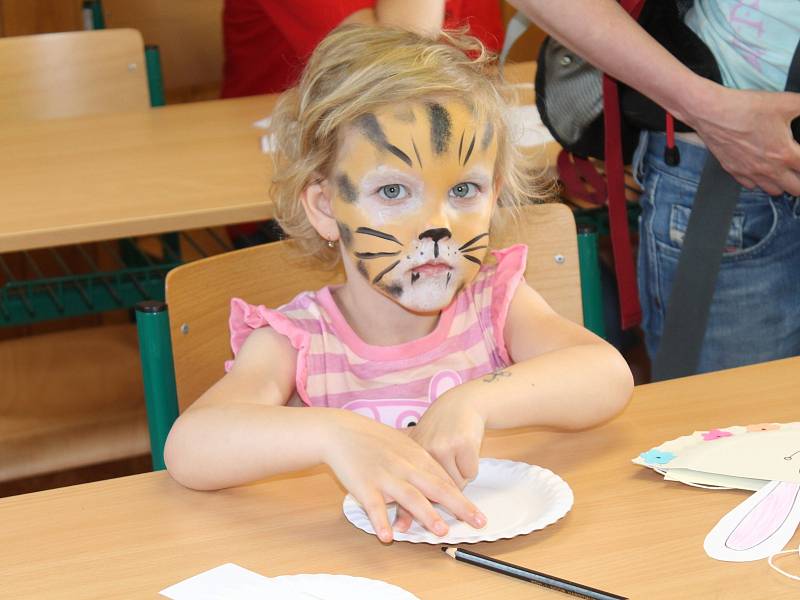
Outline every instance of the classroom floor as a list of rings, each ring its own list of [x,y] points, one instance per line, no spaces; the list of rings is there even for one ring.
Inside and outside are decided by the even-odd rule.
[[[0,497],[3,497],[86,483],[141,473],[151,470],[151,463],[149,455],[136,457],[49,474],[42,475],[6,482],[0,482]],[[650,364],[641,339],[641,333],[637,331],[636,336],[637,342],[626,349],[623,353],[631,368],[636,384],[647,383],[650,378]]]

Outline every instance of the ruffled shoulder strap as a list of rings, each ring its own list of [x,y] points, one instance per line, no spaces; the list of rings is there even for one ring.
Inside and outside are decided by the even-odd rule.
[[[277,309],[271,309],[261,305],[252,305],[240,298],[231,298],[229,323],[230,341],[234,359],[225,362],[226,373],[232,368],[235,358],[248,337],[254,330],[264,327],[271,327],[280,334],[286,337],[297,352],[296,390],[300,398],[307,403],[306,384],[307,371],[306,366],[306,359],[310,343],[310,331],[307,319],[294,318],[285,314],[300,311],[313,300],[313,295],[306,292],[295,298],[292,302]]]
[[[528,247],[524,244],[517,244],[507,248],[493,251],[493,254],[497,261],[494,272],[491,278],[491,300],[490,317],[496,345],[502,359],[507,365],[512,362],[505,345],[504,330],[510,305],[519,284],[523,280],[527,262],[527,255]]]

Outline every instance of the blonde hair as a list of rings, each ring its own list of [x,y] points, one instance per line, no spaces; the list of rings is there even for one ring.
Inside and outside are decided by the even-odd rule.
[[[361,116],[388,105],[397,105],[428,98],[454,97],[473,109],[477,120],[489,120],[494,126],[498,142],[495,176],[502,180],[499,204],[515,211],[520,205],[542,198],[543,190],[537,174],[523,168],[522,157],[510,137],[506,102],[501,92],[502,78],[495,66],[495,58],[479,40],[460,31],[442,32],[438,40],[433,40],[405,30],[348,25],[336,29],[323,40],[312,54],[298,85],[283,94],[274,111],[271,125],[276,144],[271,195],[275,204],[275,216],[284,231],[308,253],[330,264],[336,263],[339,253],[329,247],[308,221],[299,198],[303,190],[318,178],[330,176],[337,156],[340,131]]]

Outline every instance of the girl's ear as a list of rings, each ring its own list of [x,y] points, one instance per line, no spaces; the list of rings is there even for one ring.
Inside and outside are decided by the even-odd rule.
[[[495,208],[499,205],[500,194],[501,194],[503,187],[503,181],[501,175],[496,175],[494,179],[493,186],[493,190],[495,201]]]
[[[335,241],[339,239],[339,233],[336,220],[333,214],[333,189],[327,179],[317,179],[302,191],[300,199],[309,221],[316,231],[326,240]]]

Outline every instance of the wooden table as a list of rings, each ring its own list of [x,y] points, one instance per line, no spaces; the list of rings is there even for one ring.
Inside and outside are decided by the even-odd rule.
[[[2,595],[9,598],[154,598],[160,589],[223,563],[234,562],[265,575],[326,572],[378,578],[402,586],[423,599],[458,598],[470,599],[559,598],[567,596],[447,559],[436,546],[396,543],[386,546],[350,525],[340,512],[343,492],[329,472],[319,468],[309,473],[283,477],[232,490],[206,493],[182,489],[164,471],[0,500],[0,576]],[[698,429],[771,421],[797,420],[799,357],[746,368],[638,387],[630,406],[619,418],[594,430],[574,434],[526,430],[489,434],[482,454],[525,461],[552,469],[571,485],[576,496],[573,510],[556,524],[524,537],[474,545],[476,551],[623,595],[642,599],[725,598],[748,600],[798,598],[798,584],[775,574],[763,560],[753,563],[721,563],[705,556],[702,540],[718,519],[748,495],[741,491],[711,491],[665,482],[655,473],[630,463],[631,458],[654,445]],[[799,572],[797,558],[785,557],[784,567]]]
[[[267,197],[272,163],[259,147],[263,131],[252,126],[255,121],[269,115],[278,96],[269,95],[176,105],[122,114],[36,121],[4,125],[0,133],[0,253],[214,226],[270,218],[273,209]],[[506,74],[510,82],[531,84],[522,87],[522,102],[531,102],[535,62],[507,66]]]

